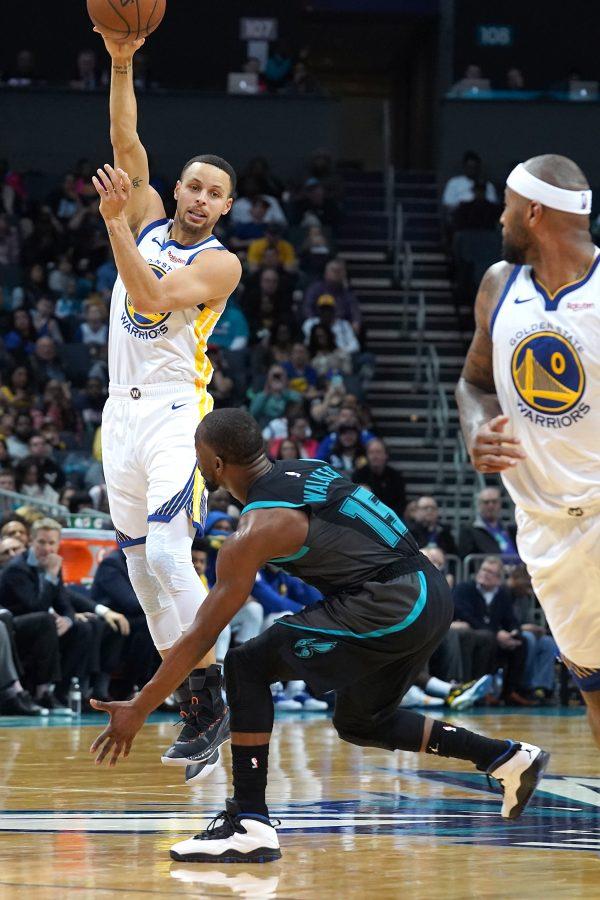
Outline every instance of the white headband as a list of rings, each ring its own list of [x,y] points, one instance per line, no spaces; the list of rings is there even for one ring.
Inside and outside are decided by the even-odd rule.
[[[590,215],[592,202],[592,190],[570,190],[557,187],[537,178],[526,170],[523,164],[518,164],[511,172],[508,177],[506,183],[509,188],[525,198],[537,201],[550,208],[573,214]]]

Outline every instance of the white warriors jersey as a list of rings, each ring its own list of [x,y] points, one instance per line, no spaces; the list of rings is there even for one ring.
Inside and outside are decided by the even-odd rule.
[[[113,290],[110,313],[109,346],[109,376],[112,385],[135,386],[146,384],[177,382],[189,383],[200,389],[207,386],[212,376],[212,367],[206,355],[207,342],[221,314],[201,305],[171,312],[144,314],[136,312],[119,275]],[[137,240],[139,251],[158,279],[174,270],[191,264],[198,254],[207,250],[226,249],[212,236],[189,247],[170,239],[172,220],[162,219],[146,225]]]
[[[526,510],[551,514],[600,504],[600,250],[596,249],[594,260],[585,275],[551,295],[535,277],[530,266],[516,266],[509,277],[491,320],[494,380],[501,408],[521,442],[527,458],[502,474],[505,485],[516,505]]]

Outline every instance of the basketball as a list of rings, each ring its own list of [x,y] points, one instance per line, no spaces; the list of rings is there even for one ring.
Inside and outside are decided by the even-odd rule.
[[[118,41],[132,41],[148,36],[158,27],[164,16],[166,9],[166,0],[87,0],[87,8],[91,19],[100,32],[107,38]]]

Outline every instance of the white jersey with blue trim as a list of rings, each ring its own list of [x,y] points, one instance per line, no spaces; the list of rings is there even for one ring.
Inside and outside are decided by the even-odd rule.
[[[111,299],[109,342],[109,376],[112,385],[127,386],[161,383],[188,383],[200,390],[208,384],[212,376],[212,367],[206,355],[206,345],[221,314],[201,304],[196,307],[162,313],[143,314],[136,311],[119,276],[116,281]],[[215,237],[211,236],[197,244],[186,246],[171,239],[172,220],[162,219],[146,225],[137,240],[139,251],[158,279],[174,270],[192,263],[198,254],[208,250],[225,249]]]
[[[565,286],[552,295],[538,282],[530,266],[516,266],[509,277],[491,320],[494,380],[500,405],[519,439],[528,458],[502,474],[505,485],[516,505],[527,511],[560,514],[571,508],[584,508],[600,504],[600,251],[597,247],[591,266],[582,278]]]

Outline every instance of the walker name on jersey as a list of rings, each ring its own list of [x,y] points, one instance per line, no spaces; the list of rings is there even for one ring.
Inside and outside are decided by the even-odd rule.
[[[511,364],[512,381],[517,394],[517,407],[522,416],[537,426],[550,429],[568,428],[587,416],[591,409],[590,405],[583,401],[586,380],[582,359],[584,348],[580,341],[567,329],[548,321],[540,321],[517,331],[508,343],[513,349]]]
[[[165,323],[172,313],[151,313],[143,314],[136,311],[127,293],[124,303],[124,308],[121,314],[121,323],[125,330],[133,337],[143,341],[154,340],[166,334],[169,329]],[[165,260],[148,260],[148,264],[159,280],[174,269]]]

